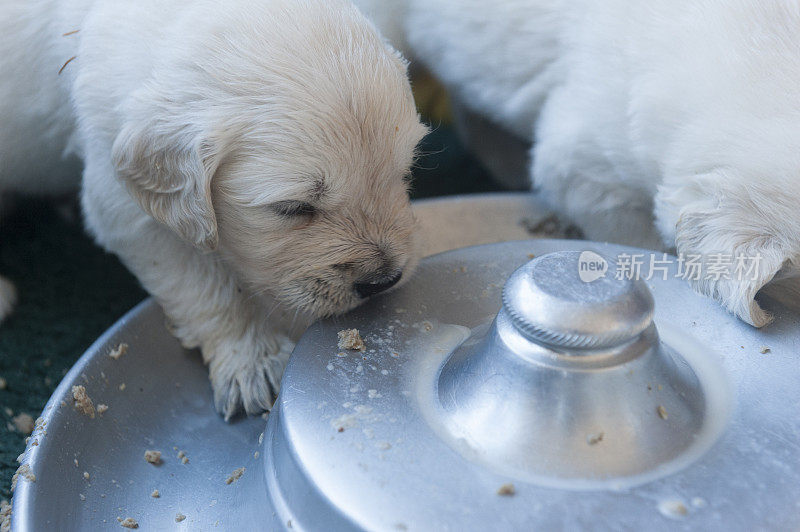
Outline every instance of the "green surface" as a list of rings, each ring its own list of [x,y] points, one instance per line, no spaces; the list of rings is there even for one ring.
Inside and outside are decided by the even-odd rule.
[[[23,198],[15,202],[15,209],[0,221],[0,274],[15,282],[20,298],[16,311],[0,327],[0,375],[8,381],[7,389],[0,391],[3,421],[0,425],[0,479],[9,479],[17,467],[16,458],[25,448],[25,436],[6,428],[11,419],[4,410],[10,408],[14,415],[23,412],[36,418],[65,373],[96,338],[146,295],[136,280],[115,258],[96,246],[83,230],[79,215],[65,216],[58,211],[54,203],[43,199]],[[434,128],[421,147],[421,155],[414,171],[413,197],[417,198],[462,193],[486,192],[498,189],[481,168],[464,150],[449,127],[441,126]],[[0,496],[9,497],[9,482],[1,480]]]

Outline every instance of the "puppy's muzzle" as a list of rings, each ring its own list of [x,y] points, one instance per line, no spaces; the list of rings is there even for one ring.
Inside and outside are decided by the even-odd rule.
[[[402,270],[399,270],[386,277],[378,279],[372,279],[368,281],[363,281],[354,283],[353,288],[360,298],[366,298],[377,294],[387,290],[399,282],[402,276]]]

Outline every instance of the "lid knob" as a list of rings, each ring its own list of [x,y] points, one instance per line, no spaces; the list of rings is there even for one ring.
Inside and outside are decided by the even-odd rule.
[[[620,345],[640,335],[652,322],[654,305],[652,297],[644,282],[615,275],[616,262],[591,251],[564,251],[552,253],[536,258],[515,271],[505,284],[503,292],[503,309],[518,332],[533,342],[558,347],[577,349],[605,348]]]

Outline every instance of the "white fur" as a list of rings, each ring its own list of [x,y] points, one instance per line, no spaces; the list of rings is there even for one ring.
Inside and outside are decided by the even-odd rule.
[[[683,254],[761,255],[762,261],[756,280],[697,281],[693,285],[701,292],[714,297],[743,320],[760,327],[771,319],[752,298],[780,269],[793,270],[800,264],[800,45],[800,3],[759,0],[659,0],[644,2],[617,0],[512,0],[495,4],[473,0],[410,0],[406,27],[414,55],[429,65],[469,106],[510,127],[524,138],[534,138],[531,173],[533,184],[591,238],[649,247],[674,247]]]
[[[0,190],[18,188],[19,181],[46,183],[62,154],[78,153],[83,160],[82,203],[87,225],[100,244],[117,254],[166,311],[173,332],[188,347],[200,347],[209,368],[217,406],[228,418],[242,406],[249,414],[269,407],[292,347],[291,341],[270,316],[277,304],[313,317],[346,311],[361,302],[353,283],[379,283],[403,270],[405,279],[416,262],[413,220],[405,180],[417,143],[425,131],[416,114],[403,60],[347,0],[139,0],[33,0],[23,3],[0,0],[0,10],[14,6],[13,16],[0,19],[0,114],[12,118],[19,132],[0,137],[0,160],[15,163],[0,166]],[[287,215],[286,205],[312,204],[313,214]]]

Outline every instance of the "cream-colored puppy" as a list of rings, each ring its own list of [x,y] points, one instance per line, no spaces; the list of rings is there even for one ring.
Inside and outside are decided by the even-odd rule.
[[[135,2],[120,0],[0,0],[0,114],[2,118],[0,189],[19,188],[19,183],[34,182],[42,189],[65,186],[71,177],[60,175],[57,163],[65,153],[83,158],[82,202],[88,227],[101,245],[116,253],[164,308],[176,336],[188,347],[200,347],[209,368],[217,407],[228,418],[242,406],[249,414],[269,408],[293,344],[270,322],[271,300],[317,317],[345,311],[406,277],[415,264],[414,225],[405,183],[417,144],[425,132],[415,110],[404,62],[348,0],[142,0]]]
[[[531,154],[531,183],[591,238],[648,247],[676,248],[685,258],[702,257],[707,273],[691,279],[696,290],[713,297],[742,319],[759,327],[771,319],[753,298],[782,268],[788,275],[800,269],[800,42],[800,3],[759,0],[515,0],[490,4],[477,0],[408,0],[407,37],[415,56],[427,64],[463,102],[534,144]]]

